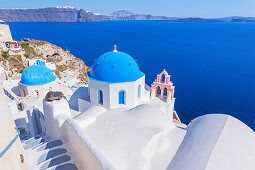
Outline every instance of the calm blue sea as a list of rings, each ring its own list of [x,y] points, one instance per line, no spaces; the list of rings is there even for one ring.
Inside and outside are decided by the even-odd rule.
[[[48,41],[70,51],[76,56],[84,60],[87,65],[91,66],[95,58],[105,52],[112,50],[115,43],[118,45],[118,50],[128,53],[136,59],[141,69],[146,75],[146,80],[147,84],[151,84],[158,74],[165,68],[171,75],[171,79],[176,87],[176,109],[182,121],[186,123],[198,116],[209,113],[222,113],[229,114],[241,120],[255,130],[255,23],[177,23],[153,21],[111,21],[113,22],[90,23],[9,23],[14,38],[19,40],[24,37]]]

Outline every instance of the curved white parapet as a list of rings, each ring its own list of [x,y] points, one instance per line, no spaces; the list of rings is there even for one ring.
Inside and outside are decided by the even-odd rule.
[[[240,121],[228,115],[214,114],[208,114],[194,119],[193,123],[190,123],[187,128],[187,132],[184,139],[172,161],[171,162],[168,167],[168,170],[237,170],[243,169],[248,170],[255,170],[255,135],[252,129]]]

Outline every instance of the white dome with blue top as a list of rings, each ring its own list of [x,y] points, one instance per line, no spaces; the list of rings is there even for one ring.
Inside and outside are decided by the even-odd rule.
[[[90,79],[94,79],[98,81],[101,81],[109,83],[118,83],[135,81],[144,76],[144,73],[141,72],[138,65],[134,59],[129,55],[123,52],[119,52],[115,49],[114,51],[105,53],[103,54],[98,58],[96,60],[92,66],[91,70],[88,74],[88,75]]]
[[[46,84],[52,82],[56,80],[56,78],[52,71],[43,64],[40,64],[36,65],[32,65],[28,67],[24,70],[22,74],[20,83],[24,85],[31,86],[37,85],[41,85]]]

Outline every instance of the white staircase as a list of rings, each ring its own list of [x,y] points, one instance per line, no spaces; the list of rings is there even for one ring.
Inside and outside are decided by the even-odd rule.
[[[27,166],[29,170],[78,170],[77,166],[76,165],[75,160],[72,159],[71,154],[68,150],[68,143],[65,143],[63,139],[47,139],[47,137],[42,134],[28,139],[21,140],[22,142],[25,153],[25,161]]]

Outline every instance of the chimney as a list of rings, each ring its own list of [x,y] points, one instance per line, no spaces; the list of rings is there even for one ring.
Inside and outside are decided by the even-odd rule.
[[[66,119],[71,118],[71,113],[68,102],[67,101],[64,97],[63,99],[63,93],[61,92],[54,92],[50,91],[52,92],[48,92],[44,100],[43,101],[43,107],[45,122],[46,131],[46,135],[51,138],[61,137],[62,135],[62,131],[61,133],[62,128],[61,127],[65,121]]]

